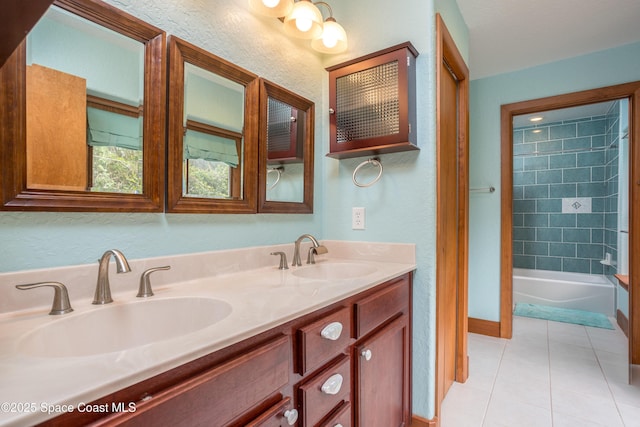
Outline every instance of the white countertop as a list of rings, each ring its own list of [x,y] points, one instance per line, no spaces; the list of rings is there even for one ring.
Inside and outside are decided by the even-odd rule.
[[[66,405],[78,406],[193,360],[380,284],[415,269],[415,256],[402,256],[416,250],[414,245],[391,245],[391,250],[386,251],[370,244],[362,245],[355,251],[333,250],[328,242],[329,254],[317,257],[317,264],[348,262],[367,264],[375,267],[375,272],[359,278],[327,281],[298,278],[292,272],[309,267],[292,267],[288,270],[278,270],[276,258],[268,258],[272,266],[154,286],[155,295],[150,299],[164,299],[189,296],[213,298],[227,302],[232,308],[231,313],[221,321],[192,333],[172,339],[153,343],[118,352],[82,357],[35,357],[23,354],[20,344],[26,333],[48,323],[121,304],[144,304],[145,300],[135,297],[131,290],[113,293],[114,302],[108,306],[93,306],[90,299],[71,300],[74,312],[59,316],[49,316],[46,308],[0,313],[0,426],[20,426],[36,423],[63,413]],[[359,249],[376,247],[375,253]],[[398,256],[387,256],[396,251]]]

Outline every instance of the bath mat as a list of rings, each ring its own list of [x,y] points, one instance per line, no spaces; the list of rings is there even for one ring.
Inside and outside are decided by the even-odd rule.
[[[525,303],[517,303],[514,311],[514,315],[562,322],[607,329],[614,329],[609,319],[604,314],[578,310],[553,307],[541,305]]]

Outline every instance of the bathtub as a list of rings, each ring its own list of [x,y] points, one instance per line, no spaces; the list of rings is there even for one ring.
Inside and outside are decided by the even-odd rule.
[[[513,303],[528,303],[596,312],[611,316],[615,316],[615,287],[605,276],[587,274],[513,268]]]

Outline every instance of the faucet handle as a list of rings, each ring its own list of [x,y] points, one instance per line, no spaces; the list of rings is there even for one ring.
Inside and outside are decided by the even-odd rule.
[[[288,269],[286,255],[284,252],[278,251],[280,252],[272,252],[271,255],[279,255],[280,257],[279,267],[277,267],[281,270],[285,270]]]
[[[20,285],[16,285],[16,288],[22,290],[28,290],[39,287],[54,287],[54,297],[52,307],[49,313],[51,315],[58,315],[72,312],[73,310],[70,304],[67,288],[62,283],[56,282],[39,282],[37,283]]]
[[[317,247],[312,247],[310,248],[308,253],[307,264],[315,264],[315,255],[319,255],[328,253],[328,249],[324,246],[321,245]]]
[[[151,268],[143,272],[140,279],[140,283],[138,292],[137,297],[149,297],[154,295],[151,287],[150,278],[150,274],[157,271],[162,270],[168,270],[172,267],[168,266],[164,266],[158,267]]]

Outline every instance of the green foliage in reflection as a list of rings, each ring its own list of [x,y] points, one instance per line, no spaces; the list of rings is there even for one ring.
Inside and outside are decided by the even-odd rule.
[[[186,193],[187,196],[195,197],[216,198],[230,198],[230,168],[227,164],[219,162],[209,161],[201,159],[191,159],[186,161],[188,177],[183,181],[188,182],[188,187]]]
[[[136,194],[142,193],[143,189],[143,152],[140,150],[133,150],[116,147],[93,147],[93,185],[90,191],[101,192],[110,192]]]

